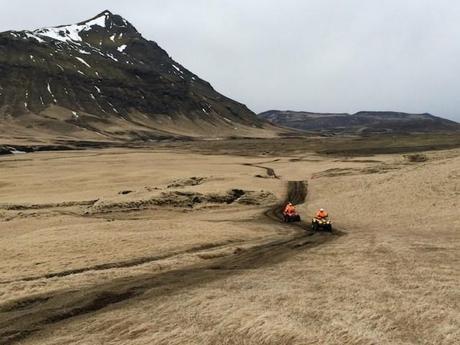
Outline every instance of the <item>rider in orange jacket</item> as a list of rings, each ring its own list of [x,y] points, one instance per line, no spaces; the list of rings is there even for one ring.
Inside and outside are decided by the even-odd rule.
[[[327,211],[322,208],[316,213],[315,217],[318,219],[323,219],[328,217],[328,215]]]
[[[296,210],[294,205],[293,204],[289,202],[285,207],[283,212],[285,215],[292,216],[296,214]]]

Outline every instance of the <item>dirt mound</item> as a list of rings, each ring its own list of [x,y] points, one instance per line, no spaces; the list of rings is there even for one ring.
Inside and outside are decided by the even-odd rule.
[[[328,169],[324,171],[313,174],[311,178],[333,177],[346,176],[368,174],[382,174],[399,169],[400,169],[400,166],[394,165],[385,165],[383,164],[378,166],[361,168],[334,168]]]
[[[0,204],[0,209],[12,211],[33,210],[47,209],[54,208],[64,208],[78,206],[91,206],[99,200],[95,200],[72,201],[68,201],[57,203],[48,203],[36,204],[32,203],[28,204]]]
[[[428,158],[425,154],[416,153],[414,154],[404,155],[404,157],[408,162],[413,163],[425,162],[429,159]]]
[[[88,209],[87,213],[104,213],[118,211],[129,211],[138,210],[155,207],[189,208],[195,208],[209,204],[229,204],[236,203],[248,205],[258,205],[271,203],[277,200],[275,195],[269,192],[263,191],[247,191],[240,189],[233,189],[223,193],[212,193],[206,194],[195,192],[185,192],[179,191],[163,192],[159,195],[148,199],[125,201],[127,202],[115,202],[100,200]]]
[[[189,177],[191,178],[179,179],[175,180],[170,184],[166,187],[169,188],[179,188],[189,186],[194,186],[202,184],[207,179],[204,177]]]

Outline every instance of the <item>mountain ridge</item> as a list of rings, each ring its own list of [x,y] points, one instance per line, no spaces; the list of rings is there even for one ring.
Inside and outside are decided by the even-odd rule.
[[[263,136],[268,134],[263,122],[244,105],[219,93],[207,82],[175,61],[156,42],[145,39],[128,20],[105,9],[96,16],[75,24],[47,27],[34,30],[0,32],[0,139],[10,133],[17,136],[35,136],[41,131],[47,138],[60,137],[89,140],[149,140],[161,136],[233,136],[259,134]]]
[[[435,116],[429,113],[409,113],[394,111],[359,111],[353,114],[345,113],[325,113],[301,111],[282,110],[270,110],[258,114],[259,118],[266,120],[276,125],[303,131],[342,133],[405,133],[426,132],[449,131],[460,131],[460,125],[454,121]]]

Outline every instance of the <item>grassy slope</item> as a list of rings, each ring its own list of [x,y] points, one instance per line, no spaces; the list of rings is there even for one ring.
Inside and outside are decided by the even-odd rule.
[[[282,196],[283,180],[309,180],[309,193],[306,206],[299,207],[302,216],[307,219],[317,207],[326,206],[337,225],[348,233],[322,246],[292,248],[289,254],[253,267],[212,270],[212,257],[231,256],[238,243],[224,253],[210,250],[206,258],[210,280],[188,273],[153,286],[141,296],[46,328],[44,332],[26,340],[24,344],[77,344],[98,343],[129,344],[370,344],[455,344],[459,342],[460,292],[458,288],[460,255],[458,207],[460,184],[460,152],[456,150],[427,153],[428,162],[409,164],[400,154],[347,158],[318,156],[298,147],[301,153],[264,159],[179,154],[171,151],[154,155],[148,152],[89,152],[73,159],[66,158],[66,154],[42,153],[33,162],[7,159],[1,162],[9,172],[3,183],[11,183],[21,174],[33,173],[38,167],[62,177],[61,192],[42,175],[42,181],[24,189],[19,185],[3,186],[5,200],[14,197],[17,202],[31,200],[38,194],[51,198],[82,199],[101,194],[110,199],[122,188],[142,189],[151,178],[159,188],[171,179],[192,174],[214,177],[198,188],[203,191],[223,190],[236,186],[254,189],[263,188]],[[99,219],[73,217],[69,220],[52,212],[18,213],[2,232],[3,243],[15,242],[19,246],[8,245],[2,273],[12,272],[7,260],[17,257],[17,263],[25,263],[21,257],[25,252],[30,254],[29,270],[38,270],[32,263],[41,261],[54,241],[48,234],[65,235],[66,221],[90,223],[100,241],[93,241],[97,255],[104,259],[119,255],[136,256],[149,248],[158,253],[172,250],[162,239],[175,244],[178,235],[183,245],[194,245],[193,241],[214,241],[232,236],[249,239],[277,231],[283,236],[282,224],[275,227],[258,218],[264,207],[251,210],[239,207],[222,211],[203,210],[183,216],[182,209],[156,220],[155,211],[121,215],[122,219],[98,225]],[[83,293],[112,278],[137,279],[153,279],[161,273],[155,265],[131,269],[116,269],[48,280],[16,284],[6,287],[23,294],[46,290],[60,293],[66,286],[82,288]],[[164,263],[164,270],[186,267],[203,259],[190,254],[185,260],[173,259]],[[240,163],[256,163],[273,168],[282,180],[253,178],[263,170]],[[62,261],[48,257],[46,266],[74,264],[92,259],[89,251],[82,259],[74,256]],[[79,166],[93,172],[75,179],[69,172]],[[65,180],[90,187],[75,194]],[[42,249],[30,252],[27,245],[35,239]],[[179,228],[168,226],[166,219],[176,218]],[[113,238],[122,238],[129,244],[117,246]],[[83,233],[77,238],[83,249],[86,238]],[[68,246],[73,247],[74,237],[67,238]],[[278,150],[273,142],[268,150]],[[162,236],[155,240],[152,231]],[[226,149],[238,152],[238,146]],[[11,211],[2,213],[11,217]],[[143,195],[130,196],[135,199]]]

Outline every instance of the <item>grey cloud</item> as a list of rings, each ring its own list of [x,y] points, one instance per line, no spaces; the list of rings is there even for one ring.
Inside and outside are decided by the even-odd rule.
[[[43,0],[38,2],[21,0],[11,1],[0,0],[2,12],[0,31],[28,29],[77,22],[108,9],[125,17],[146,37],[159,43],[174,59],[213,84],[215,88],[226,95],[244,103],[257,112],[270,109],[352,112],[360,110],[394,110],[412,112],[428,112],[460,121],[460,80],[458,76],[460,72],[460,2],[453,0],[367,0],[312,0],[308,1],[278,0],[253,1],[235,0],[107,1],[81,0],[74,2]]]

